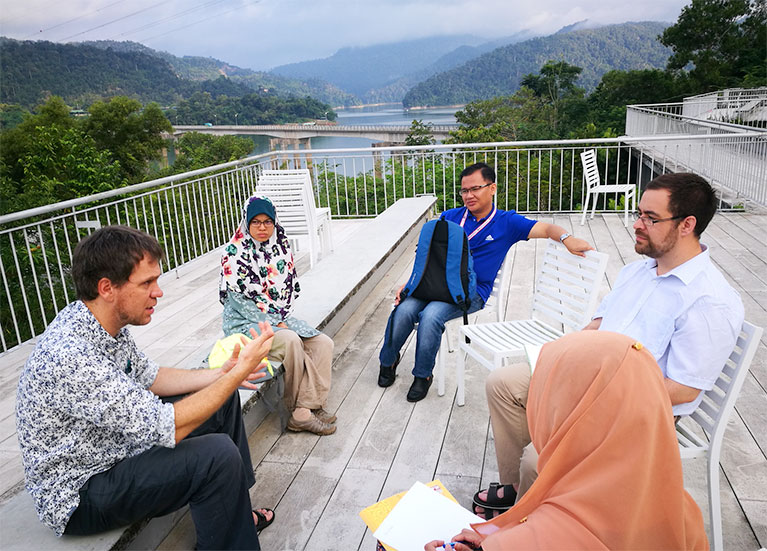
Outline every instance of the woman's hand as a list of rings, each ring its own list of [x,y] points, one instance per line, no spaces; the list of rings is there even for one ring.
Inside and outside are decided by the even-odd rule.
[[[453,549],[456,551],[469,551],[481,549],[482,536],[473,530],[469,529],[463,529],[461,533],[453,537],[450,543],[446,545],[444,541],[440,540],[434,540],[428,543],[424,547],[424,551],[437,551],[438,548]]]
[[[286,322],[279,322],[277,325],[277,327],[282,328],[288,328],[288,326],[284,323]]]

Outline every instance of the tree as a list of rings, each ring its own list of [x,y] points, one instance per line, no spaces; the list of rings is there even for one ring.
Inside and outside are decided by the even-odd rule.
[[[667,64],[667,69],[679,71],[691,63],[695,65],[689,74],[697,84],[698,92],[702,92],[745,84],[750,86],[767,85],[767,59],[765,55],[765,45],[767,41],[767,0],[692,0],[691,4],[683,8],[677,22],[665,30],[659,38],[660,42],[674,50]]]
[[[99,101],[93,104],[89,110],[90,116],[85,120],[84,129],[94,140],[97,147],[103,151],[107,151],[113,160],[118,161],[124,175],[127,180],[133,183],[141,181],[146,175],[148,162],[158,158],[165,141],[162,132],[172,132],[172,126],[157,104],[151,103],[143,108],[137,100],[119,96],[105,102]]]
[[[521,81],[521,85],[530,88],[538,96],[546,99],[548,103],[555,104],[564,97],[576,93],[576,82],[582,70],[581,68],[567,63],[563,61],[557,62],[550,60],[541,67],[538,75],[534,74],[529,74],[524,76]]]
[[[626,106],[636,104],[679,102],[691,88],[686,74],[676,75],[670,71],[662,71],[654,68],[646,70],[624,71],[613,70],[605,73],[596,88],[587,98],[589,113],[587,117],[597,132],[591,136],[602,135],[606,132],[621,134],[625,133]]]
[[[432,124],[424,124],[422,120],[413,120],[411,124],[410,131],[405,141],[405,144],[410,146],[419,145],[431,145],[437,143],[431,131]]]
[[[56,123],[36,126],[32,132],[24,136],[22,147],[16,150],[16,159],[7,157],[4,153],[0,168],[0,213],[13,212],[108,190],[124,184],[119,164],[111,160],[108,153],[97,149],[93,140],[76,127],[66,128]]]
[[[173,172],[178,173],[236,160],[245,156],[253,150],[254,145],[252,141],[246,138],[228,135],[224,136],[213,136],[195,132],[183,134],[179,140],[177,146],[179,154],[173,166]]]

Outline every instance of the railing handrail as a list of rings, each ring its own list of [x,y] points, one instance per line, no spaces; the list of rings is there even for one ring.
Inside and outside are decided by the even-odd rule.
[[[313,125],[295,124],[273,125],[252,125],[241,124],[237,125],[216,125],[212,126],[202,125],[173,125],[174,130],[234,130],[247,128],[267,130],[298,130],[303,131],[326,130],[330,132],[358,131],[378,131],[387,130],[401,132],[408,132],[412,129],[410,125]],[[459,123],[438,125],[426,124],[430,129],[438,131],[448,131],[456,129]]]
[[[714,129],[721,128],[727,128],[743,136],[748,137],[753,136],[755,126],[744,125],[685,115],[669,112],[651,109],[638,105],[627,106],[627,112],[631,110],[645,112],[652,115],[659,116],[672,117],[676,119],[694,123],[696,126],[707,127]],[[757,135],[764,134],[767,130],[760,132],[756,132]],[[642,141],[651,141],[646,137],[642,137]]]
[[[266,153],[208,167],[139,183],[69,200],[15,212],[0,216],[0,225],[16,221],[24,218],[43,215],[52,212],[79,206],[85,204],[123,195],[182,180],[195,176],[227,169],[250,163],[261,158],[271,156]]]
[[[712,99],[717,99],[722,98],[726,95],[732,94],[732,93],[745,95],[757,93],[767,93],[767,87],[756,87],[754,88],[733,88],[703,93],[691,96],[684,99],[694,99],[710,97]]]
[[[426,152],[455,151],[483,148],[546,146],[614,144],[676,140],[682,141],[706,139],[729,138],[733,135],[724,133],[701,136],[693,134],[679,135],[624,136],[611,138],[540,140],[510,141],[461,144],[442,144],[406,146],[371,147],[275,151],[247,157],[242,159],[148,181],[95,194],[7,214],[0,216],[0,225],[6,224],[26,218],[44,215],[53,212],[128,194],[206,174],[257,162],[263,159],[286,156],[362,153],[404,152],[424,151]],[[748,131],[738,132],[739,137],[767,137],[767,131],[754,131],[753,127],[747,127]],[[699,123],[701,119],[692,119]]]

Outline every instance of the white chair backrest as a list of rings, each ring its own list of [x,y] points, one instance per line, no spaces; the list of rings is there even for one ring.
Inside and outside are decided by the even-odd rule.
[[[705,393],[702,401],[697,409],[689,416],[694,420],[705,430],[710,439],[710,448],[714,449],[720,445],[726,428],[728,419],[734,406],[748,372],[749,366],[754,356],[762,335],[763,329],[744,320],[742,328],[734,349],[727,361],[713,388]]]
[[[588,189],[590,189],[601,184],[596,158],[596,151],[592,149],[582,152],[580,155],[584,173]]]
[[[507,306],[509,282],[511,275],[511,268],[513,253],[513,249],[510,248],[505,257],[494,281],[493,288],[483,310],[495,312],[497,322],[504,321]]]
[[[596,309],[599,289],[602,283],[608,258],[608,254],[587,250],[585,258],[570,254],[565,247],[550,240],[545,252],[542,266],[536,282],[533,300],[533,318],[537,318],[541,315],[563,325],[564,332],[580,330],[588,323],[591,315]]]
[[[257,180],[256,191],[272,200],[277,212],[278,219],[288,235],[314,235],[317,228],[314,198],[311,189],[311,178],[308,170],[285,171],[267,170],[262,173]]]

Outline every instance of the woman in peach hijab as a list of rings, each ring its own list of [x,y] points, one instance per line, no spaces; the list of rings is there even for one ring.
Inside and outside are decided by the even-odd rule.
[[[651,354],[631,338],[614,333],[599,331],[582,331],[565,336],[543,347],[531,382],[527,407],[530,433],[539,455],[539,478],[519,502],[507,512],[488,522],[475,524],[454,538],[456,551],[481,548],[485,551],[518,549],[708,549],[701,511],[683,487],[682,470],[669,398],[663,383],[661,372]],[[435,541],[424,546],[428,551],[444,543]]]

